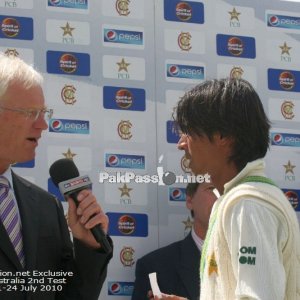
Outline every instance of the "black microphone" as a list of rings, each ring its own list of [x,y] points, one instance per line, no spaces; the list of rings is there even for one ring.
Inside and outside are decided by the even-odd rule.
[[[91,189],[92,183],[88,176],[79,176],[79,172],[73,160],[64,158],[56,161],[52,164],[49,170],[50,175],[53,182],[56,186],[58,186],[61,193],[72,198],[78,207],[78,202],[77,197],[80,191],[84,189]],[[112,253],[112,248],[110,244],[107,239],[107,237],[99,223],[97,225],[90,229],[96,241],[101,244],[102,249],[106,253]]]

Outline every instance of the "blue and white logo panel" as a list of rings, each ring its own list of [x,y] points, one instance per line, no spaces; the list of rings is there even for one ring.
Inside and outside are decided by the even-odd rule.
[[[174,202],[185,202],[186,200],[186,188],[178,187],[169,187],[169,201]]]
[[[108,295],[119,296],[132,296],[133,291],[134,287],[134,282],[109,281],[108,284]]]
[[[166,80],[170,82],[185,83],[199,83],[205,80],[205,67],[203,63],[188,61],[190,62],[180,61],[167,60],[165,64],[165,68]]]
[[[300,134],[292,133],[273,132],[270,133],[271,145],[274,146],[281,146],[296,147],[300,147]]]
[[[267,11],[265,16],[266,20],[266,23],[267,27],[285,31],[288,30],[290,33],[291,31],[295,32],[299,33],[300,27],[300,15],[293,15],[292,13],[288,13],[288,15],[283,15],[282,12]]]
[[[57,12],[70,13],[88,14],[89,12],[89,6],[88,1],[90,0],[48,0],[47,3],[47,9],[50,10]]]
[[[145,45],[145,41],[144,32],[143,28],[125,26],[107,25],[102,25],[103,33],[103,45],[106,46],[117,48],[141,49],[144,49]]]
[[[110,168],[116,168],[137,169],[145,169],[145,156],[143,155],[122,154],[110,153],[105,153],[105,167]]]
[[[89,135],[90,133],[90,126],[89,121],[81,120],[61,119],[51,119],[49,122],[49,132],[57,133],[76,134],[85,135]]]
[[[77,9],[88,9],[88,0],[48,0],[48,7],[66,8]]]

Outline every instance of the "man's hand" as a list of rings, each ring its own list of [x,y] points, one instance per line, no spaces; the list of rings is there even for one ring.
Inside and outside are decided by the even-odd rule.
[[[77,208],[74,202],[69,196],[67,199],[69,204],[68,215],[68,224],[72,232],[73,236],[84,243],[90,247],[95,248],[100,248],[100,244],[96,241],[91,232],[90,229],[94,227],[95,225],[100,224],[104,232],[107,233],[109,220],[102,210],[95,197],[90,190],[82,190],[78,195],[77,199],[79,204]]]

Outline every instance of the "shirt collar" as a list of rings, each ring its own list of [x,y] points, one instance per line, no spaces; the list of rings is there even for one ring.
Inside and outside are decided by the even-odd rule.
[[[248,163],[245,167],[245,168],[241,170],[241,172],[237,174],[234,178],[225,184],[224,185],[224,194],[226,193],[235,186],[244,178],[248,176],[256,175],[257,176],[265,176],[264,170],[265,168],[265,163],[263,159],[258,159]]]
[[[10,187],[13,187],[12,180],[11,168],[10,167],[2,174],[1,175],[3,176],[9,181]]]
[[[204,242],[195,232],[194,227],[192,227],[191,234],[194,241],[196,245],[200,252],[202,251],[202,249]]]

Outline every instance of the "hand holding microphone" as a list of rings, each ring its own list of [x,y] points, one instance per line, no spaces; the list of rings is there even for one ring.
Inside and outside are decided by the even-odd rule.
[[[68,220],[73,236],[92,247],[98,247],[100,244],[104,252],[109,253],[113,252],[104,230],[107,231],[108,227],[108,217],[103,212],[91,190],[92,183],[88,176],[80,176],[77,168],[73,161],[69,159],[60,159],[53,163],[49,170],[53,183],[59,187],[60,191],[66,198],[70,198],[74,200],[74,204],[71,199],[69,203]]]

